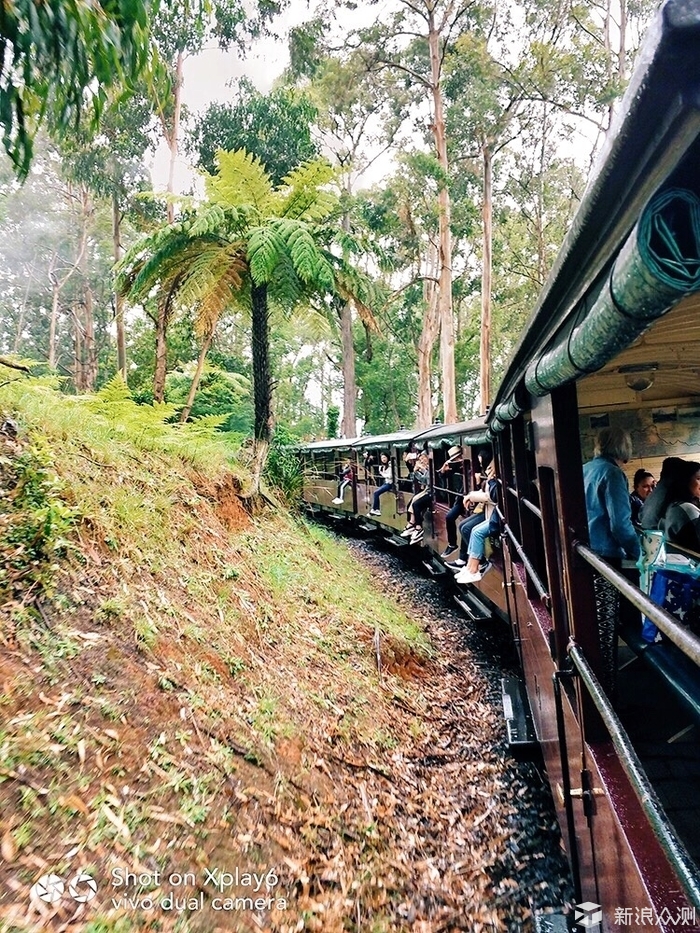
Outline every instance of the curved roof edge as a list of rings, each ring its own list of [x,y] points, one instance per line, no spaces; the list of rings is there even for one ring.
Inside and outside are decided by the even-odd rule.
[[[599,279],[628,236],[646,203],[671,175],[700,133],[700,73],[696,65],[700,55],[700,0],[667,0],[656,14],[637,59],[635,69],[604,146],[595,163],[578,210],[534,310],[515,349],[488,416],[490,431],[498,431],[521,410],[523,382],[528,365],[542,355],[557,333],[562,330],[580,301]]]

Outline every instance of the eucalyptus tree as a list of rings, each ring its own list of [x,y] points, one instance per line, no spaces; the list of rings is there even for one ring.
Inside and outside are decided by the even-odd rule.
[[[354,39],[371,72],[391,69],[410,85],[416,96],[415,120],[431,140],[434,147],[438,181],[437,202],[438,241],[437,246],[437,314],[439,323],[443,410],[445,421],[457,421],[454,357],[454,329],[452,291],[452,249],[450,178],[445,112],[444,81],[444,65],[447,52],[461,34],[477,27],[482,19],[482,9],[478,0],[396,0],[393,10],[369,27],[357,30]],[[426,103],[429,113],[423,118]],[[428,303],[426,313],[431,314],[431,307]]]
[[[170,314],[177,308],[194,312],[203,347],[189,398],[180,416],[186,419],[218,321],[230,308],[243,307],[250,313],[256,454],[255,477],[258,483],[273,426],[272,381],[269,353],[271,303],[291,312],[296,306],[308,304],[316,295],[321,301],[335,294],[352,297],[365,312],[371,289],[364,277],[346,259],[353,242],[337,225],[338,199],[328,188],[334,172],[326,160],[316,159],[294,169],[280,186],[274,186],[260,161],[243,151],[219,153],[217,174],[206,178],[207,201],[133,246],[121,262],[117,287],[134,300],[145,300],[154,288]]]
[[[19,175],[25,178],[32,158],[34,136],[49,109],[64,130],[77,123],[82,113],[88,109],[94,119],[98,119],[110,89],[121,86],[136,77],[146,64],[149,56],[148,14],[153,5],[147,0],[48,0],[38,3],[33,0],[15,0],[3,4],[0,24],[0,124],[3,128],[3,144]]]
[[[138,196],[151,187],[149,174],[144,162],[146,154],[152,146],[152,107],[141,86],[126,100],[113,96],[103,111],[99,132],[93,132],[87,127],[70,134],[55,133],[55,142],[61,154],[61,174],[110,206],[112,251],[113,261],[118,262],[123,252],[122,231],[124,221],[126,217],[142,225],[154,212],[153,203]],[[117,369],[126,381],[127,371],[125,321],[123,296],[116,294],[114,300],[114,316],[116,328]],[[84,306],[87,318],[92,299],[88,295]]]
[[[286,77],[299,83],[314,103],[317,115],[315,123],[325,151],[331,154],[337,166],[344,194],[342,224],[347,232],[353,225],[352,204],[355,187],[377,160],[381,159],[392,146],[405,113],[406,95],[402,96],[394,81],[388,88],[382,74],[369,73],[363,56],[357,52],[329,54],[322,46],[317,23],[293,30],[290,41],[291,64]],[[353,333],[353,307],[351,302],[340,302],[336,304],[340,322],[341,360],[343,380],[343,410],[341,433],[348,438],[356,433],[356,413],[357,387]]]
[[[243,149],[259,159],[274,184],[279,184],[298,165],[318,156],[320,152],[319,144],[312,137],[311,126],[317,117],[317,109],[306,92],[282,86],[275,87],[267,94],[261,94],[246,77],[237,82],[234,102],[213,102],[196,120],[186,142],[188,153],[196,156],[198,167],[212,174],[216,167],[216,153],[221,150],[232,151]]]

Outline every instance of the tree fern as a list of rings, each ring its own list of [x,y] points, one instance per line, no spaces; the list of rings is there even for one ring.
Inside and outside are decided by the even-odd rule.
[[[256,284],[268,283],[272,279],[281,254],[285,249],[285,243],[276,224],[268,224],[264,226],[255,227],[251,230],[248,243],[248,259],[251,275]]]
[[[217,154],[218,173],[214,176],[206,176],[206,190],[210,202],[230,207],[253,205],[262,218],[269,213],[271,204],[275,199],[271,180],[259,159],[243,150],[228,152],[220,150]]]

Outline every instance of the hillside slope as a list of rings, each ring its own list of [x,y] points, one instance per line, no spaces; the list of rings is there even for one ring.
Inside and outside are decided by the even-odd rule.
[[[328,533],[269,506],[253,515],[245,506],[246,477],[210,426],[170,427],[162,420],[169,412],[138,408],[116,384],[94,399],[66,399],[42,383],[20,378],[0,388],[0,423],[11,417],[0,438],[0,930],[134,931],[295,930],[526,930],[534,892],[517,890],[518,858],[512,845],[516,812],[507,799],[530,791],[504,758],[498,720],[478,671],[458,670],[435,652],[406,593],[386,594],[364,565]],[[493,744],[489,754],[446,747],[441,709],[446,683],[469,732]],[[420,769],[429,757],[444,768],[437,783]],[[461,789],[458,807],[446,797],[458,776]]]

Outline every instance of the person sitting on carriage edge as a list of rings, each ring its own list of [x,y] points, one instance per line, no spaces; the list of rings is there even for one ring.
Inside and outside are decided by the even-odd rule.
[[[468,496],[459,496],[452,507],[448,512],[445,517],[448,544],[441,555],[442,559],[451,556],[457,549],[457,519],[469,515],[466,523],[462,522],[459,527],[461,532],[463,526],[469,522],[469,529],[480,522],[484,516],[476,520],[476,513],[484,509],[476,507],[476,502],[471,501]],[[479,450],[477,455],[482,472],[474,474],[475,489],[485,488],[485,473],[492,459],[492,452],[488,447]],[[465,547],[465,557],[460,553],[459,561],[452,565],[462,567],[466,562],[466,545]],[[463,460],[463,454],[459,461],[460,471]],[[458,448],[450,448],[450,454]],[[461,471],[459,479],[462,480]]]
[[[489,537],[498,533],[500,528],[500,520],[497,508],[499,493],[499,484],[493,460],[486,470],[486,484],[484,490],[476,490],[468,494],[467,499],[471,502],[483,504],[483,512],[478,516],[479,522],[465,529],[466,521],[460,527],[467,562],[454,579],[460,584],[477,583],[490,566],[486,559],[486,542]]]
[[[469,546],[472,531],[485,520],[484,512],[488,502],[490,511],[492,503],[497,503],[499,490],[494,463],[492,461],[492,450],[485,448],[478,453],[482,471],[475,474],[475,490],[464,497],[465,511],[469,513],[467,518],[459,524],[459,533],[461,539],[458,558],[448,565],[453,572],[458,573],[466,567],[469,557]],[[490,526],[489,535],[498,533],[499,529],[498,516],[494,509],[491,513],[489,520]],[[482,575],[488,568],[488,562],[481,560],[477,569]]]
[[[381,515],[380,502],[380,496],[394,488],[394,479],[393,466],[387,453],[381,452],[380,457],[379,473],[383,483],[375,491],[373,497],[373,505],[369,512],[370,515]]]
[[[615,568],[620,570],[624,556],[635,562],[639,559],[641,551],[639,538],[632,522],[628,485],[622,466],[629,461],[632,451],[630,434],[621,428],[609,427],[601,430],[596,439],[593,459],[582,466],[590,545],[591,549]],[[610,581],[594,570],[593,579],[598,631],[603,667],[601,682],[611,697],[615,691],[617,664],[617,637],[619,624],[620,592]]]
[[[641,510],[656,484],[653,475],[645,469],[641,468],[636,471],[633,480],[633,490],[630,494],[631,515],[632,520],[635,525],[639,523]]]
[[[428,454],[423,451],[417,459],[413,473],[414,479],[419,488],[410,501],[407,508],[408,516],[408,523],[400,537],[410,538],[411,545],[418,543],[423,539],[424,533],[422,524],[425,511],[429,508],[431,500],[430,479],[430,464]]]
[[[333,504],[338,505],[342,504],[345,490],[353,482],[353,468],[351,462],[346,460],[339,474],[339,484],[336,498],[332,499]]]

